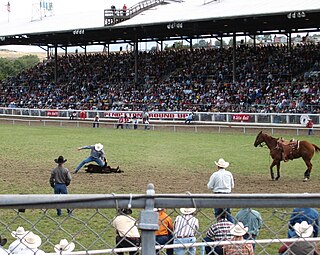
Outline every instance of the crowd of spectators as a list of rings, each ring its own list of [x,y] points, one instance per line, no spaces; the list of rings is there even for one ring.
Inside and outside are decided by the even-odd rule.
[[[170,50],[147,52],[139,52],[138,57],[137,74],[135,74],[135,57],[133,52],[82,54],[72,54],[59,57],[57,63],[57,81],[54,83],[55,65],[53,58],[41,63],[33,68],[22,72],[17,77],[11,77],[0,82],[0,107],[67,109],[131,110],[168,111],[195,111],[240,112],[319,113],[320,78],[315,71],[320,71],[320,44],[300,44],[288,49],[287,45],[245,46],[238,46],[236,50],[236,68],[233,76],[233,51],[232,47],[224,48]],[[311,77],[310,72],[316,73]]]

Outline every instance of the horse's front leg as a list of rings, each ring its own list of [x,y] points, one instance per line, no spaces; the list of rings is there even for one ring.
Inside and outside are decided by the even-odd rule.
[[[280,161],[278,161],[276,165],[277,167],[277,175],[276,179],[277,181],[280,177]]]
[[[307,169],[304,174],[304,180],[302,181],[307,181],[310,177],[311,172],[312,168],[312,163],[309,161],[305,161],[306,165],[307,165]]]
[[[272,163],[270,166],[270,171],[271,179],[274,180],[275,180],[274,176],[273,167],[278,164],[277,163],[274,159]]]

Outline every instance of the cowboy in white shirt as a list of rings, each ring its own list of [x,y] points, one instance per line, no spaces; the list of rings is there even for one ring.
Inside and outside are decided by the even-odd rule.
[[[12,242],[9,246],[8,251],[12,253],[13,254],[18,254],[22,251],[21,250],[25,248],[25,246],[22,242],[22,240],[28,233],[28,231],[25,231],[25,229],[23,227],[19,226],[16,231],[12,231],[11,234],[16,240]]]
[[[2,238],[0,235],[0,255],[8,255],[9,251],[8,251],[2,247],[7,243],[7,239],[6,238]]]
[[[68,253],[73,251],[75,247],[75,244],[73,242],[69,242],[65,239],[61,239],[59,244],[55,245],[54,248],[54,249],[57,254],[61,254]]]
[[[43,255],[46,253],[44,251],[39,249],[38,247],[40,246],[42,241],[41,240],[40,236],[37,235],[32,232],[29,232],[22,240],[22,245],[23,243],[24,247],[18,254]]]

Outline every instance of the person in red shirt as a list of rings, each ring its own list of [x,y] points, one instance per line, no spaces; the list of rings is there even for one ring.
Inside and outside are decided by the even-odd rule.
[[[313,133],[313,127],[314,123],[313,123],[312,119],[309,118],[307,123],[306,126],[308,129],[309,127],[308,131],[308,135],[312,135]]]
[[[123,9],[123,16],[126,16],[127,7],[126,4],[124,4]]]

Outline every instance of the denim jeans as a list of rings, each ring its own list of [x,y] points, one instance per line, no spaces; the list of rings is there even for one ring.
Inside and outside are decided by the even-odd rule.
[[[222,246],[214,246],[216,247],[209,246],[205,246],[205,248],[206,254],[217,255],[215,254],[222,255],[223,255],[223,251]],[[215,241],[208,237],[206,237],[202,240],[205,242],[213,242]]]
[[[65,184],[62,184],[56,183],[54,187],[54,194],[68,194],[67,187]],[[62,212],[61,209],[57,209],[57,215],[60,216],[61,216]],[[67,209],[68,214],[71,213],[71,210],[69,209]]]
[[[159,243],[160,245],[173,244],[173,242],[172,235],[170,234],[168,235],[156,236],[156,242],[157,246]],[[167,249],[166,252],[167,255],[173,255],[173,249]],[[157,250],[157,254],[160,254],[159,250],[158,252]]]
[[[188,248],[174,248],[175,254],[178,255],[195,255],[196,253],[196,249],[195,247],[192,247]],[[174,244],[179,244],[194,243],[196,242],[196,238],[194,237],[190,237],[188,238],[178,238],[174,239]]]
[[[81,168],[81,167],[87,163],[92,162],[96,162],[99,166],[103,167],[105,164],[101,159],[92,157],[93,156],[89,156],[89,157],[85,159],[79,164],[75,170],[75,172],[78,172]]]

